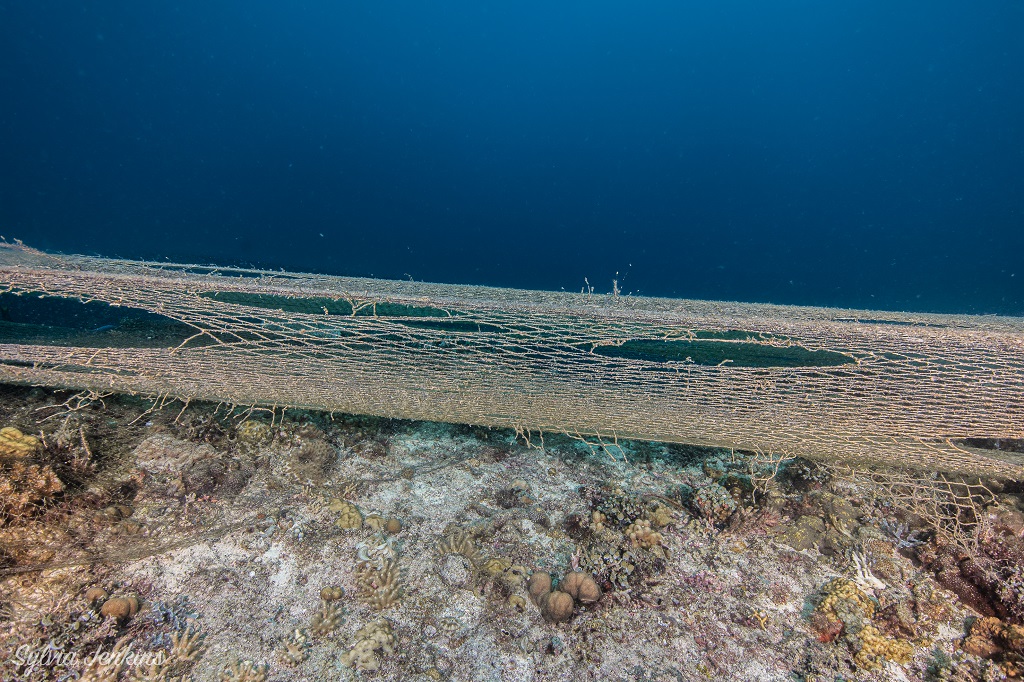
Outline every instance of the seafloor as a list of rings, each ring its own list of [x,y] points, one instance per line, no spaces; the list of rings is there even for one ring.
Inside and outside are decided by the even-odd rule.
[[[0,678],[7,680],[326,680],[991,680],[1020,674],[1024,638],[1020,564],[1024,516],[1016,485],[988,480],[975,487],[946,486],[950,503],[916,503],[896,486],[840,475],[837,468],[714,449],[632,442],[617,445],[552,436],[526,442],[512,432],[294,411],[245,411],[207,404],[156,404],[137,399],[0,386],[0,440]]]

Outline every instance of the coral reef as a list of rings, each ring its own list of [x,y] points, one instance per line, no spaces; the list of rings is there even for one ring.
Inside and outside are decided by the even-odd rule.
[[[9,571],[0,603],[0,679],[33,679],[13,656],[17,647],[54,652],[127,650],[162,654],[158,663],[54,668],[39,679],[150,682],[194,679],[254,682],[300,676],[309,679],[705,679],[984,680],[1019,674],[1019,551],[1024,525],[1019,489],[1008,485],[975,526],[973,547],[947,538],[911,515],[896,513],[857,481],[835,480],[821,467],[752,466],[748,454],[671,445],[624,442],[615,462],[571,440],[546,435],[544,448],[527,449],[508,432],[289,411],[233,425],[240,412],[193,403],[182,417],[155,410],[141,419],[139,405],[108,399],[104,408],[77,412],[64,422],[41,422],[38,451],[1,460],[51,467],[67,488],[0,528],[0,571]],[[972,590],[985,618],[971,621],[966,605],[941,588],[956,579]],[[29,424],[27,406],[0,402],[0,424]],[[232,496],[225,481],[235,466],[249,481]],[[112,595],[128,608],[106,617],[99,612]],[[323,444],[337,449],[328,468]],[[55,562],[40,570],[26,559]],[[333,524],[344,515],[347,533]]]

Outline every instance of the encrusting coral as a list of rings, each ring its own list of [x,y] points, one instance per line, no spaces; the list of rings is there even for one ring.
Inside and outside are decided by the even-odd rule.
[[[339,512],[339,516],[335,522],[336,527],[347,530],[361,528],[363,524],[363,515],[355,505],[345,500],[339,499],[332,499],[328,506],[328,510]]]
[[[995,617],[977,618],[972,624],[969,632],[963,643],[963,650],[968,653],[983,658],[997,661],[1004,674],[1010,677],[1024,677],[1024,626],[1008,624]]]
[[[351,650],[342,655],[341,662],[345,665],[360,671],[376,671],[381,666],[377,655],[387,655],[394,652],[396,641],[389,624],[387,620],[381,619],[365,626],[356,632],[354,645]]]
[[[4,427],[0,432],[0,525],[10,519],[26,515],[56,494],[64,490],[64,485],[50,466],[31,463],[30,458],[41,450],[42,445],[38,438],[25,434],[13,427]]]
[[[0,429],[0,457],[28,457],[36,453],[41,449],[42,445],[41,441],[37,437],[30,435],[26,435],[17,428],[8,426]]]
[[[875,603],[854,581],[843,578],[834,578],[821,589],[824,597],[815,610],[818,619],[817,628],[822,632],[821,641],[830,641],[841,634],[854,652],[854,661],[859,667],[870,670],[880,667],[884,659],[902,664],[908,663],[913,653],[913,646],[908,642],[884,636],[871,621],[876,612]]]

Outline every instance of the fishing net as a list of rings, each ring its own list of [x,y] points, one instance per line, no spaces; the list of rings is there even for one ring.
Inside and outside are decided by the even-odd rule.
[[[554,431],[601,444],[627,439],[686,443],[868,466],[879,465],[1020,479],[1024,463],[1021,453],[977,445],[1024,438],[1024,318],[863,311],[507,289],[152,263],[47,254],[17,244],[0,246],[0,382],[248,405],[304,408],[366,415],[511,428],[530,438]]]

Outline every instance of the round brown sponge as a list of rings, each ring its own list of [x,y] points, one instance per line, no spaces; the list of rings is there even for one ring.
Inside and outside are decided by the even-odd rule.
[[[547,597],[543,604],[542,609],[544,616],[550,621],[558,623],[568,621],[572,615],[574,603],[572,598],[569,594],[559,591],[552,591]]]
[[[602,596],[602,590],[592,576],[585,575],[579,586],[575,596],[578,601],[583,604],[593,604],[600,600]]]
[[[536,605],[540,606],[542,597],[550,592],[551,588],[551,578],[550,573],[539,571],[532,574],[527,585],[531,599]]]
[[[578,572],[569,572],[564,578],[559,585],[559,589],[567,593],[575,599],[577,599],[580,586],[587,577],[584,573]]]

